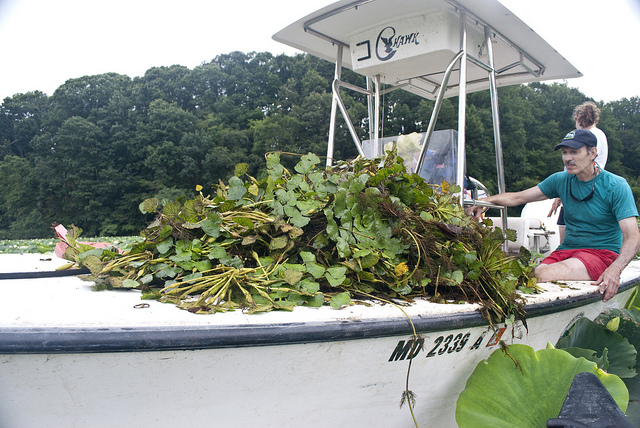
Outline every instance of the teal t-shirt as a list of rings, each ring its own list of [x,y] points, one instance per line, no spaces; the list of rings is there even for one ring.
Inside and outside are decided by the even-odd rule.
[[[576,176],[563,171],[553,174],[538,185],[543,194],[550,198],[560,197],[564,208],[564,217],[566,225],[564,241],[557,249],[561,250],[586,248],[597,249],[606,249],[619,253],[623,240],[622,234],[618,222],[623,219],[638,216],[638,212],[631,189],[625,179],[602,169],[594,179],[583,182],[578,180]],[[591,199],[580,202],[571,197],[571,193],[577,199],[581,200],[589,195],[594,185],[594,194]]]

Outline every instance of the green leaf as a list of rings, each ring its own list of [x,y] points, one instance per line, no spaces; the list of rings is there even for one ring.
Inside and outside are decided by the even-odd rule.
[[[175,244],[176,255],[181,256],[185,256],[189,258],[191,258],[191,241],[184,239],[179,239]]]
[[[325,214],[327,221],[326,231],[329,238],[334,241],[338,239],[339,235],[339,229],[331,211],[332,210],[326,209]]]
[[[95,255],[91,254],[86,256],[87,257],[82,258],[82,265],[90,270],[92,275],[98,275],[102,269],[102,264],[99,257]]]
[[[308,179],[316,189],[318,192],[318,186],[324,185],[324,175],[320,172],[312,172],[307,175]]]
[[[367,248],[363,249],[359,249],[355,251],[354,250],[353,257],[356,258],[361,258],[371,254],[372,250],[370,248]]]
[[[210,236],[217,239],[220,235],[220,225],[222,221],[219,215],[215,213],[208,213],[206,219],[201,221],[200,224],[202,229],[206,235]]]
[[[307,300],[307,305],[311,307],[319,307],[323,306],[324,302],[324,296],[322,293],[318,293],[312,297],[308,297]]]
[[[599,369],[608,372],[609,365],[608,354],[608,350],[605,348],[601,357],[597,357],[596,351],[588,349],[578,348],[560,348],[569,353],[576,358],[583,358],[589,361],[596,363]]]
[[[636,363],[637,352],[634,346],[630,344],[628,340],[617,333],[608,330],[605,326],[597,324],[590,320],[584,317],[577,320],[575,323],[563,337],[559,339],[556,346],[557,348],[574,347],[595,350],[598,355],[602,355],[605,349],[608,349],[608,355],[609,363],[608,372],[612,373],[624,378],[631,378],[637,376],[634,367]]]
[[[281,177],[284,172],[284,169],[280,162],[280,157],[279,153],[275,152],[267,155],[266,158],[266,166],[269,171],[269,175],[272,175],[278,178]]]
[[[312,294],[314,294],[318,292],[320,287],[319,283],[308,278],[304,278],[300,283],[300,289],[305,292]]]
[[[500,349],[494,351],[488,359],[480,362],[469,378],[465,388],[457,400],[455,417],[459,428],[491,427],[496,428],[536,428],[545,427],[548,419],[557,417],[564,402],[567,393],[576,374],[583,372],[594,373],[602,382],[623,412],[627,409],[628,391],[619,377],[599,370],[595,364],[584,359],[577,359],[561,349],[544,349],[537,352],[527,345],[513,344],[508,347],[509,356]],[[515,367],[513,359],[518,362],[519,367]]]
[[[173,278],[184,270],[179,267],[165,266],[165,267],[156,273],[156,276],[160,278]]]
[[[156,247],[159,253],[161,254],[165,254],[169,252],[173,246],[173,238],[169,238],[157,244]]]
[[[211,249],[211,250],[209,254],[209,259],[223,259],[227,257],[227,253],[223,246],[216,246]]]
[[[281,304],[286,304],[294,306],[301,306],[305,304],[306,300],[305,296],[295,293],[294,293],[289,294],[289,295],[284,302],[278,302]]]
[[[254,222],[251,219],[243,217],[234,217],[233,220],[236,223],[251,230],[253,230],[255,226]]]
[[[155,213],[158,207],[159,203],[159,199],[157,198],[151,198],[144,200],[139,206],[139,210],[144,214],[151,213]]]
[[[460,284],[463,282],[464,278],[463,272],[458,270],[451,273],[451,279],[455,281],[456,283]]]
[[[175,220],[179,218],[180,211],[182,207],[182,206],[179,202],[175,201],[171,201],[164,206],[162,212],[166,217],[172,220]]]
[[[349,305],[351,301],[349,292],[343,292],[335,295],[331,297],[331,301],[330,302],[331,306],[337,309],[344,307]]]
[[[140,286],[140,282],[139,284],[137,281],[130,279],[124,279],[122,283],[122,287],[127,288],[135,288]]]
[[[165,226],[160,230],[158,238],[160,240],[164,240],[172,235],[173,229],[173,227],[168,225],[166,226]]]
[[[242,180],[236,176],[232,176],[229,180],[228,198],[231,200],[239,200],[248,192]]]
[[[297,284],[302,279],[303,275],[303,273],[297,270],[291,269],[287,269],[284,274],[284,279],[288,284],[293,286]]]
[[[629,299],[629,300],[625,306],[626,309],[635,309],[633,308],[640,310],[640,286],[637,286],[632,295]]]
[[[346,279],[346,267],[340,266],[332,266],[326,270],[325,277],[332,286],[336,287],[342,284]]]
[[[515,230],[511,229],[507,229],[505,232],[505,238],[510,241],[515,242],[517,239],[517,233]]]
[[[196,269],[200,272],[208,271],[212,268],[211,263],[209,260],[201,260],[203,261],[198,261],[194,262],[194,265]]]
[[[202,278],[202,276],[203,276],[201,272],[195,272],[191,274],[186,276],[181,280],[183,281],[190,282],[197,279]]]
[[[305,265],[307,272],[311,274],[316,279],[320,278],[324,275],[325,271],[325,267],[322,265],[315,262],[306,262]]]
[[[281,203],[286,206],[294,206],[297,200],[295,192],[291,190],[288,191],[284,189],[279,189],[276,191],[276,195]]]
[[[153,276],[152,274],[148,274],[139,279],[140,283],[144,284],[148,284],[153,280]]]
[[[300,254],[301,259],[305,262],[315,262],[316,260],[316,256],[312,252],[306,251],[301,251]]]
[[[296,226],[301,228],[305,226],[309,223],[310,219],[309,217],[302,215],[299,211],[295,210],[297,211],[292,215],[290,220],[292,224]]]
[[[320,163],[320,160],[317,155],[310,153],[308,155],[302,156],[301,160],[294,168],[297,172],[301,174],[305,174],[313,170],[316,164]]]
[[[282,249],[286,247],[289,241],[289,239],[286,235],[282,235],[277,237],[276,237],[271,240],[269,247],[271,250],[275,250]]]

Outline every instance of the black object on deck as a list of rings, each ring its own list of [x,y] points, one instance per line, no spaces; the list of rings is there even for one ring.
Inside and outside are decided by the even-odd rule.
[[[44,271],[22,272],[18,272],[0,273],[0,280],[9,279],[32,279],[43,278],[62,277],[69,276],[86,275],[91,273],[89,269],[85,268],[79,268],[77,269],[70,269],[55,271]]]
[[[549,419],[546,424],[547,428],[633,428],[620,408],[595,374],[584,372],[575,376],[561,410],[558,418]]]

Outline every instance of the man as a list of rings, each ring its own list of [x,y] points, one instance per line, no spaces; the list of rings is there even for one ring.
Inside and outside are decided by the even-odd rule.
[[[587,101],[575,107],[573,113],[572,117],[575,123],[576,129],[586,129],[591,131],[597,138],[597,156],[595,161],[601,169],[605,169],[608,156],[608,143],[607,138],[603,131],[596,127],[599,121],[601,111],[593,101]],[[564,210],[561,209],[558,217],[559,237],[561,243],[564,238],[565,229],[564,214]],[[560,198],[555,198],[548,216],[553,215],[561,204]]]
[[[597,139],[592,132],[582,129],[576,129],[565,136],[554,150],[562,149],[562,157],[565,167],[564,171],[553,174],[536,186],[519,192],[509,192],[488,197],[482,201],[504,206],[512,206],[559,197],[565,208],[566,236],[558,248],[542,261],[535,271],[538,280],[544,282],[559,280],[591,280],[593,285],[598,285],[604,301],[611,299],[619,289],[621,272],[636,255],[640,247],[640,233],[637,222],[638,213],[631,189],[625,179],[602,169],[594,162],[597,155]],[[478,218],[484,208],[479,206],[469,207],[468,212]]]

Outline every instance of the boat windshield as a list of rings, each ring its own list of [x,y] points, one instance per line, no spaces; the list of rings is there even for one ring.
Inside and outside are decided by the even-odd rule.
[[[377,141],[382,149],[382,154],[392,149],[395,142],[398,156],[402,157],[409,172],[417,173],[430,184],[438,185],[445,181],[451,184],[455,183],[458,169],[457,146],[457,132],[453,130],[440,130],[433,132],[427,146],[422,164],[418,165],[419,157],[427,136],[426,132],[382,138]],[[362,145],[366,158],[373,158],[376,151],[372,140],[364,140]]]

